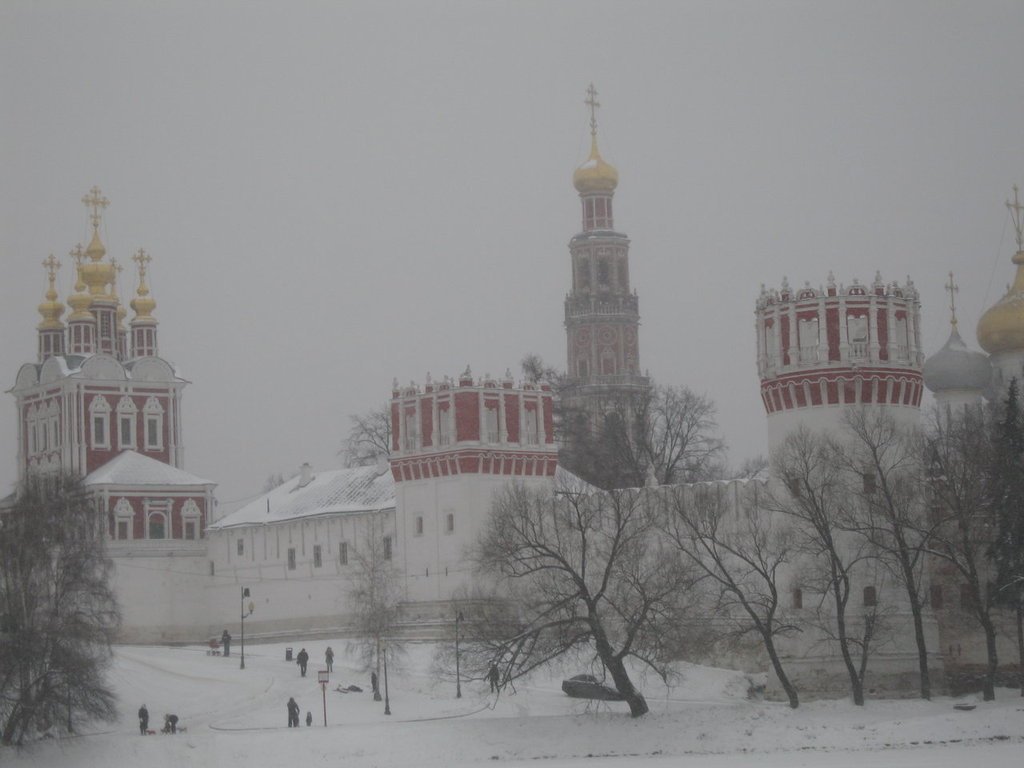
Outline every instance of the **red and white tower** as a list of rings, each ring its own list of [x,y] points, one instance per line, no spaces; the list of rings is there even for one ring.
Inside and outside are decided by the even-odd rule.
[[[762,289],[756,303],[757,364],[761,385],[761,396],[768,415],[768,442],[770,450],[780,444],[790,432],[802,425],[814,430],[839,428],[845,407],[856,405],[875,405],[885,407],[899,419],[916,423],[923,389],[919,320],[920,308],[918,293],[909,279],[906,284],[884,283],[878,273],[870,287],[854,280],[851,286],[837,285],[830,273],[825,289],[814,289],[808,284],[794,292],[784,277],[781,290]]]
[[[572,289],[565,299],[565,323],[567,335],[567,386],[561,396],[567,405],[599,414],[603,403],[615,397],[641,391],[649,387],[649,380],[640,374],[638,295],[630,288],[629,265],[629,241],[626,235],[614,230],[613,198],[618,182],[618,171],[601,157],[597,146],[596,91],[591,83],[585,102],[591,109],[591,149],[589,157],[574,173],[573,182],[581,201],[582,231],[573,237],[569,245],[572,268]]]
[[[396,484],[395,492],[398,538],[404,545],[397,555],[406,577],[407,600],[418,602],[444,601],[471,586],[464,550],[478,537],[489,514],[493,495],[511,480],[551,489],[556,474],[558,453],[553,434],[553,395],[548,385],[515,384],[509,371],[500,381],[487,376],[475,381],[468,367],[456,380],[431,381],[429,374],[422,390],[414,384],[402,388],[395,381],[391,402],[392,445],[390,464]]]

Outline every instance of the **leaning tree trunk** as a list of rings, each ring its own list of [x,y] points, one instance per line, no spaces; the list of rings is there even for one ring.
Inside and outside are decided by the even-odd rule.
[[[763,633],[765,646],[774,670],[783,688],[787,695],[790,707],[796,709],[799,705],[798,693],[797,690],[790,680],[785,672],[771,636],[769,633]]]
[[[931,694],[927,650],[923,627],[922,612],[919,598],[915,594],[914,590],[909,590],[915,638],[918,654],[920,681],[920,694],[922,699],[930,700]]]
[[[986,640],[987,658],[986,673],[983,682],[983,697],[985,701],[995,700],[995,677],[998,663],[995,628],[991,619],[986,612],[981,621],[985,634]]]
[[[629,706],[631,717],[640,717],[648,712],[649,708],[643,695],[635,688],[630,679],[622,659],[612,651],[600,618],[592,608],[590,612],[589,623],[593,634],[598,655],[615,682],[616,690],[622,695]]]

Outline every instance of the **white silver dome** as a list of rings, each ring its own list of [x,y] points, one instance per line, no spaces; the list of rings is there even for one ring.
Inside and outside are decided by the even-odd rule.
[[[985,354],[970,350],[962,339],[954,325],[951,335],[941,350],[926,359],[922,371],[925,385],[933,392],[940,392],[952,390],[976,390],[980,392],[988,389],[992,380],[992,369],[988,358]]]

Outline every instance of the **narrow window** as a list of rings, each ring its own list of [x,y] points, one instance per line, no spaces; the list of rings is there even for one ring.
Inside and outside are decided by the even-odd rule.
[[[415,522],[415,536],[422,536],[423,532],[423,516],[417,516]]]
[[[597,268],[597,276],[599,285],[603,286],[607,286],[609,281],[609,268],[608,259],[603,258],[598,261]]]
[[[244,538],[238,538],[236,544],[237,556],[244,556]]]
[[[313,545],[313,564],[315,568],[320,568],[322,565],[322,552],[321,545]]]
[[[863,591],[863,605],[867,607],[872,607],[877,605],[877,594],[875,586],[866,586]]]
[[[296,570],[296,557],[294,548],[289,548],[287,551],[287,564],[288,570]]]
[[[802,589],[797,588],[792,591],[792,607],[795,609],[802,609],[803,605],[802,596]]]
[[[184,527],[185,535],[185,539],[192,540],[196,539],[196,524],[191,521],[186,521]]]
[[[454,533],[454,513],[447,513],[446,518],[446,533]]]
[[[122,540],[128,540],[128,522],[125,520],[121,520],[117,522],[117,534],[116,538]]]
[[[133,446],[132,433],[132,418],[129,416],[123,416],[119,418],[120,428],[120,446],[124,448]]]
[[[392,541],[391,536],[385,536],[383,539],[383,556],[385,560],[392,560]]]
[[[93,421],[93,443],[95,447],[105,447],[107,443],[106,434],[106,417],[102,416],[94,416]]]
[[[147,449],[157,449],[161,448],[160,430],[161,420],[159,416],[153,415],[146,417],[146,445]]]
[[[153,513],[149,519],[149,539],[165,539],[165,516],[161,513]]]
[[[348,564],[348,546],[347,542],[341,542],[339,546],[339,561],[340,565],[344,566]]]
[[[943,606],[943,593],[941,585],[932,585],[929,592],[930,596],[930,602],[932,610],[940,610]]]

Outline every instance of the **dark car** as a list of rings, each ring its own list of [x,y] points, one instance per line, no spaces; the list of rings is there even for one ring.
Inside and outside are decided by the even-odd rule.
[[[561,686],[564,693],[571,697],[595,700],[612,701],[623,701],[624,697],[615,689],[600,682],[593,675],[585,674],[580,674],[563,681]]]

